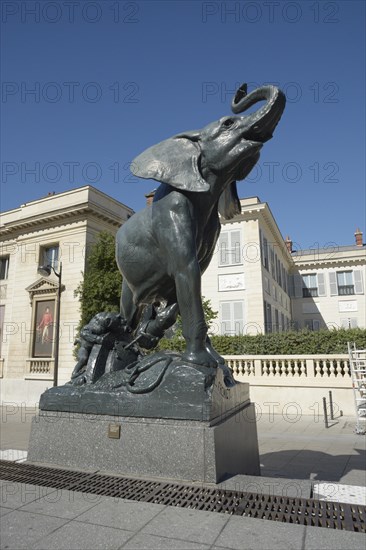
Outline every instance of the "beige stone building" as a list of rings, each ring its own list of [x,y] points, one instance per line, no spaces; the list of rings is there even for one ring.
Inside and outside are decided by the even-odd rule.
[[[229,221],[222,221],[222,230],[216,252],[203,278],[201,291],[205,297],[210,299],[213,309],[219,312],[218,319],[212,327],[212,334],[249,334],[307,328],[314,331],[323,328],[366,327],[364,283],[366,275],[366,248],[362,242],[361,230],[355,232],[356,241],[354,245],[346,246],[333,245],[325,249],[293,251],[291,239],[284,240],[268,205],[255,197],[241,200],[241,214]]]
[[[93,242],[100,231],[109,231],[113,235],[134,211],[89,185],[73,190],[48,196],[22,205],[18,208],[2,213],[0,231],[0,289],[1,297],[0,314],[1,342],[0,357],[1,397],[4,402],[35,404],[43,390],[53,385],[54,349],[57,309],[57,294],[59,279],[53,271],[49,277],[38,274],[38,269],[41,265],[50,264],[58,275],[62,261],[59,355],[59,367],[58,380],[61,385],[68,380],[75,362],[73,355],[73,346],[75,331],[80,318],[79,303],[74,293],[83,276],[87,248]]]
[[[332,329],[366,327],[365,281],[366,277],[366,248],[362,243],[362,233],[358,230],[356,234],[356,244],[352,246],[338,246],[334,244],[325,249],[303,250],[293,252],[293,256],[295,267],[292,304],[292,314],[297,328],[307,328],[311,330],[322,328]]]
[[[255,334],[272,330],[287,330],[291,325],[291,301],[290,292],[293,261],[291,254],[285,244],[275,220],[267,204],[255,197],[241,200],[241,214],[229,221],[224,221],[215,255],[203,277],[202,286],[202,294],[211,301],[212,308],[219,312],[218,320],[212,328],[214,334]]]

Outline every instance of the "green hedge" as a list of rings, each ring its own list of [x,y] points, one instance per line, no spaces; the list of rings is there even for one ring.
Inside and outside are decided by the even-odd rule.
[[[216,351],[222,355],[272,355],[315,354],[328,354],[347,353],[347,341],[356,343],[357,348],[362,349],[366,348],[366,329],[341,329],[339,330],[329,330],[311,331],[307,330],[267,334],[235,336],[212,336],[211,340]],[[159,349],[182,351],[185,349],[185,341],[180,338],[164,339],[159,342]]]

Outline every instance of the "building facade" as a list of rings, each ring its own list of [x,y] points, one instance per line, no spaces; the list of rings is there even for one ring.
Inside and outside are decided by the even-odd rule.
[[[60,306],[59,370],[58,377],[60,385],[68,381],[75,362],[73,354],[75,333],[80,317],[79,302],[74,293],[82,279],[88,247],[93,243],[100,231],[107,231],[113,234],[134,213],[130,208],[90,186],[80,188],[27,203],[16,209],[2,213],[0,231],[0,294],[1,298],[0,313],[1,344],[0,353],[0,380],[2,400],[7,402],[36,403],[41,393],[53,384],[53,376],[57,311]],[[39,268],[43,265],[51,265],[51,276],[39,275]],[[62,266],[61,295],[61,307],[57,300],[61,262]]]
[[[352,246],[339,246],[333,245],[326,249],[304,250],[293,252],[293,257],[295,266],[292,304],[293,318],[296,324],[294,328],[307,328],[311,330],[317,330],[321,328],[337,329],[342,328],[365,328],[366,324],[365,284],[366,272],[366,248],[360,243]]]
[[[218,334],[254,334],[274,330],[287,330],[291,325],[292,320],[291,307],[291,271],[293,267],[293,260],[291,254],[286,246],[272,214],[267,204],[261,202],[256,198],[241,199],[241,213],[230,221],[223,221],[221,233],[215,254],[203,277],[202,286],[202,294],[211,301],[212,308],[219,313],[218,321],[212,326],[212,332]]]
[[[333,245],[325,249],[293,251],[291,239],[284,240],[268,205],[255,197],[241,200],[241,213],[229,221],[222,220],[222,228],[215,254],[202,279],[202,294],[211,301],[212,308],[218,312],[218,319],[211,327],[212,334],[251,334],[307,328],[311,330],[366,327],[365,294],[364,282],[366,275],[366,249],[362,242],[361,230],[355,232],[356,241],[354,245],[346,246]]]

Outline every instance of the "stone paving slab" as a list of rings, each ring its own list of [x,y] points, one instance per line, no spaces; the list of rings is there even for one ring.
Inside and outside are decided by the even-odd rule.
[[[130,539],[133,533],[116,528],[82,523],[77,524],[73,521],[63,526],[47,536],[40,539],[36,544],[30,548],[37,550],[116,550],[122,547],[126,541]]]
[[[334,530],[324,529],[326,528],[310,527],[306,527],[305,533],[305,537],[303,541],[303,546],[304,550],[365,550],[365,534]]]
[[[81,493],[65,490],[56,489],[48,494],[21,507],[19,510],[44,515],[54,516],[63,519],[75,519],[90,509],[101,503],[102,497],[98,495],[86,493]]]
[[[320,483],[316,483],[313,488],[314,498],[330,502],[344,502],[366,506],[366,487],[362,486],[351,486],[342,484]]]
[[[123,550],[196,550],[211,550],[211,545],[204,544],[187,541],[148,534],[139,533],[134,536],[123,546]],[[174,530],[173,525],[171,530]]]
[[[52,533],[67,522],[67,520],[55,517],[47,516],[14,510],[1,518],[1,549],[18,550],[33,548],[37,548],[36,543],[43,537]]]
[[[275,523],[271,521],[260,520],[252,518],[234,517],[230,517],[224,528],[215,542],[215,547],[218,547],[239,550],[255,548],[281,550],[288,548],[292,550],[301,550],[303,547],[303,540],[305,536],[305,527],[300,525],[291,525],[279,523]]]
[[[21,483],[16,482],[16,483],[4,480],[0,480],[0,505],[9,508],[16,509],[27,504],[56,491],[54,488]]]
[[[98,503],[87,511],[77,517],[77,521],[90,524],[100,525],[108,527],[117,527],[121,529],[132,531],[136,531],[141,529],[166,508],[164,505],[146,503],[110,497],[102,497]]]
[[[223,514],[195,510],[183,508],[170,507],[166,507],[159,515],[141,530],[141,534],[159,536],[210,545],[213,544],[228,521],[230,516]]]
[[[14,510],[12,508],[8,508],[6,507],[0,506],[0,517],[1,517],[12,511]]]

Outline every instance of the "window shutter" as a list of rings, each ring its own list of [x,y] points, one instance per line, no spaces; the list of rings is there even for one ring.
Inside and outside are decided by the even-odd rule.
[[[241,262],[241,232],[239,231],[232,231],[231,234],[231,253],[232,257],[230,263],[235,264],[240,264]]]
[[[243,323],[244,319],[243,310],[243,302],[233,302],[233,310],[234,328],[234,332],[239,335],[243,333]]]
[[[263,241],[262,232],[260,228],[259,230],[259,236],[260,250],[261,262],[264,266],[264,260],[263,245]]]
[[[363,287],[363,283],[362,272],[359,270],[354,270],[353,274],[354,276],[354,282],[355,294],[363,294],[364,292]]]
[[[329,272],[330,293],[331,296],[338,295],[338,289],[336,273],[334,272]]]
[[[221,326],[221,333],[225,335],[226,334],[230,334],[232,333],[231,318],[231,303],[227,302],[220,303]]]
[[[318,284],[318,296],[326,296],[325,279],[325,278],[323,273],[319,273],[317,274]]]
[[[345,329],[353,328],[357,328],[358,326],[357,322],[357,318],[344,318],[342,319],[341,320],[341,327]]]
[[[219,265],[228,265],[229,263],[229,234],[228,232],[224,232],[220,234],[219,247]]]
[[[301,275],[297,273],[296,272],[293,276],[294,286],[294,296],[297,298],[301,298],[302,296],[303,280]]]

